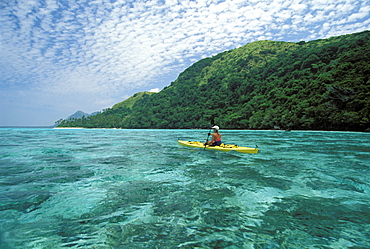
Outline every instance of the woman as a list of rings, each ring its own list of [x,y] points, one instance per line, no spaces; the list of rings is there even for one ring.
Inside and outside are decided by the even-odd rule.
[[[220,146],[222,142],[221,143],[222,136],[219,132],[219,126],[215,125],[217,126],[213,126],[212,128],[214,132],[215,133],[211,133],[207,134],[212,136],[212,140],[207,142],[208,145],[213,146]]]

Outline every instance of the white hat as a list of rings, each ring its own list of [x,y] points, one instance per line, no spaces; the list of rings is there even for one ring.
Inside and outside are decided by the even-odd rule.
[[[220,129],[219,126],[216,125],[211,128],[214,129],[219,130]]]

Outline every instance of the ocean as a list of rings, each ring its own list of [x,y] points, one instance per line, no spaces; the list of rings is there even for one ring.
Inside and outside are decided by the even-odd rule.
[[[370,133],[309,131],[273,131],[221,130],[224,142],[253,147],[258,144],[259,154],[213,151],[183,147],[177,144],[177,139],[206,141],[208,130],[137,130],[115,129],[20,129],[2,128],[0,132],[0,249],[51,248],[229,248],[370,248]]]

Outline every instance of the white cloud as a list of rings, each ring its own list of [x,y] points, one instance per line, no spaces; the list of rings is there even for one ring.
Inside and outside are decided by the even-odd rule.
[[[157,93],[161,90],[159,88],[155,88],[148,91],[151,92]]]
[[[360,12],[351,14],[347,19],[348,22],[352,22],[360,20],[366,17],[367,16],[369,16],[370,10],[370,6],[366,6],[362,8]]]

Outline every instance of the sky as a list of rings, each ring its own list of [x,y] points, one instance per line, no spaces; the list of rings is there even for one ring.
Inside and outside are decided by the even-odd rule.
[[[111,107],[138,92],[145,91],[158,91],[171,84],[181,72],[198,60],[260,40],[268,40],[292,42],[307,41],[354,33],[370,29],[370,0],[132,0],[0,0],[0,126],[47,126],[62,118],[66,118],[78,110],[89,113]]]

